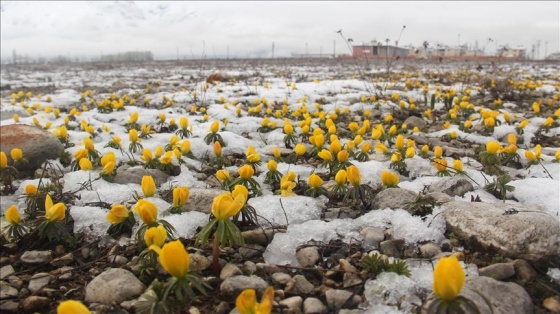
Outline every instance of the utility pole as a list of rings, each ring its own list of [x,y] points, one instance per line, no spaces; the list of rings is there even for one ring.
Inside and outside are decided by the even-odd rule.
[[[273,41],[272,44],[271,58],[274,59],[274,54],[275,44]]]
[[[333,58],[336,58],[336,40],[333,40]]]

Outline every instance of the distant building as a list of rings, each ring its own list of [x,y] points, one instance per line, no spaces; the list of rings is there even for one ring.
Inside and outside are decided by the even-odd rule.
[[[526,54],[526,48],[522,47],[512,48],[505,47],[501,49],[499,53],[500,53],[501,57],[508,58],[520,58],[524,59],[527,57]]]
[[[407,48],[390,45],[383,45],[381,42],[373,43],[359,45],[353,46],[353,53],[356,58],[368,58],[383,57],[381,58],[390,57],[407,57],[411,55],[411,49]]]

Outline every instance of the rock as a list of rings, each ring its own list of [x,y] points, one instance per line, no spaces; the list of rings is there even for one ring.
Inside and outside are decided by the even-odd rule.
[[[288,274],[284,273],[273,273],[271,277],[273,283],[283,286],[285,285],[292,280],[292,276]]]
[[[450,177],[436,182],[429,187],[429,192],[441,192],[453,197],[454,196],[463,196],[467,192],[475,190],[473,186],[467,179],[455,176],[456,177]]]
[[[301,267],[313,267],[317,262],[320,258],[320,255],[318,249],[314,246],[309,246],[311,247],[306,247],[296,252],[296,257]]]
[[[243,274],[241,270],[236,265],[229,263],[222,268],[222,269],[220,273],[220,278],[221,280],[225,280],[227,278]]]
[[[433,192],[431,193],[427,193],[425,196],[426,199],[432,201],[437,205],[439,205],[450,202],[454,200],[455,199],[447,194],[440,192]]]
[[[34,293],[40,290],[44,287],[48,285],[53,276],[48,273],[35,273],[31,278],[28,285],[28,289],[33,293]]]
[[[72,278],[72,270],[74,269],[73,267],[65,266],[59,269],[61,274],[58,278],[58,280],[68,280]]]
[[[409,190],[398,188],[387,188],[379,193],[374,197],[372,202],[373,208],[378,209],[384,209],[388,208],[395,209],[405,208],[406,205],[415,201],[418,193]]]
[[[387,240],[380,243],[380,252],[383,254],[391,257],[402,258],[403,250],[405,241],[403,240],[405,239],[394,239],[392,240]]]
[[[0,300],[9,298],[13,298],[18,296],[18,290],[14,288],[4,281],[0,281]]]
[[[220,286],[220,291],[223,297],[227,299],[234,300],[243,290],[248,289],[255,289],[258,295],[263,295],[264,291],[268,286],[268,283],[261,278],[256,276],[244,276],[239,276],[230,277],[224,280]]]
[[[220,72],[216,72],[211,74],[207,77],[206,82],[210,84],[215,84],[218,82],[224,82],[229,80],[229,76]]]
[[[383,241],[385,236],[384,235],[384,228],[380,227],[365,227],[360,231],[360,235],[364,236],[363,237],[362,245],[364,248],[369,250],[374,249],[378,249],[379,247],[379,243]]]
[[[286,294],[295,295],[306,295],[312,293],[314,289],[314,285],[309,282],[304,276],[300,275],[296,275],[287,283],[285,288],[284,290]]]
[[[311,297],[308,298],[307,297],[303,303],[303,312],[306,314],[322,314],[327,313],[328,309],[327,308],[319,299]]]
[[[493,247],[501,254],[506,257],[531,261],[537,261],[549,258],[557,259],[560,255],[560,247],[558,233],[560,229],[560,222],[541,211],[537,206],[517,204],[509,204],[453,201],[444,205],[443,215],[446,221],[448,230],[469,241],[474,241],[483,248]],[[513,209],[520,213],[508,215],[503,214]]]
[[[337,219],[343,219],[348,218],[353,219],[359,216],[360,215],[359,211],[350,207],[334,207],[332,208],[328,208],[324,213],[324,220],[328,222]]]
[[[503,282],[487,277],[480,276],[476,277],[468,277],[465,283],[465,288],[459,294],[475,302],[481,311],[481,314],[486,313],[502,314],[519,313],[534,313],[534,307],[530,296],[522,287],[515,283],[511,282]],[[492,312],[480,294],[484,296],[490,301],[493,306]]]
[[[246,261],[245,263],[244,261],[242,272],[243,270],[243,274],[249,276],[254,275],[257,271],[257,267],[255,263],[251,261]]]
[[[74,257],[72,253],[69,253],[62,256],[52,260],[51,263],[52,266],[59,267],[67,265],[71,263],[74,259]]]
[[[136,184],[141,184],[143,176],[152,176],[156,185],[158,187],[167,182],[169,175],[166,173],[158,169],[146,169],[141,166],[137,166],[131,167],[125,164],[118,168],[117,173],[113,179],[113,183],[123,184],[127,184],[131,183]]]
[[[536,278],[538,274],[537,273],[531,265],[526,261],[521,259],[518,259],[512,262],[515,270],[515,277],[525,283],[527,283],[531,282]]]
[[[301,313],[301,308],[303,301],[302,297],[298,296],[294,296],[294,297],[287,298],[280,301],[279,304],[282,306],[287,307],[291,314],[292,313]]]
[[[256,257],[261,256],[265,249],[263,246],[255,244],[247,244],[244,246],[239,248],[239,254],[245,259],[251,259]]]
[[[344,290],[340,290],[332,289],[325,292],[326,300],[328,308],[332,310],[338,310],[342,308],[351,308],[357,306],[362,300],[360,296],[356,295],[351,292]]]
[[[184,205],[183,210],[186,211],[196,211],[205,213],[210,214],[213,201],[214,198],[224,192],[223,190],[211,189],[191,189],[189,198],[188,202]]]
[[[50,262],[53,258],[53,256],[52,251],[26,251],[21,255],[20,259],[22,263],[27,264],[39,264],[46,263]]]
[[[406,124],[408,129],[412,130],[414,127],[418,127],[421,130],[426,128],[427,124],[427,122],[423,119],[419,117],[415,116],[409,116],[404,122],[404,124]]]
[[[107,257],[109,263],[115,264],[118,265],[125,265],[128,261],[129,260],[125,257],[121,255],[111,255]]]
[[[50,303],[50,299],[46,297],[36,296],[29,296],[21,302],[22,307],[24,311],[29,312],[39,311],[48,308]]]
[[[253,229],[255,230],[250,230],[242,232],[242,235],[246,244],[257,244],[262,246],[266,246],[271,242],[274,237],[274,235],[278,230],[269,229],[265,230],[259,229]]]
[[[515,275],[515,271],[514,267],[512,263],[496,263],[483,268],[479,268],[479,276],[484,276],[492,278],[498,280],[502,281],[507,279]]]
[[[206,257],[196,253],[194,254],[190,254],[190,270],[193,271],[201,271],[205,270],[212,265],[212,262]]]
[[[18,277],[13,275],[13,276],[8,277],[9,284],[16,289],[20,289],[23,287],[24,283],[22,279]]]
[[[5,301],[0,303],[0,312],[4,313],[7,312],[17,312],[19,308],[19,303],[11,300],[7,300]]]
[[[124,301],[129,300],[138,296],[145,290],[145,286],[128,270],[116,268],[111,268],[96,276],[86,287],[86,293],[85,300],[88,302],[102,303],[108,305],[114,302],[118,304]]]
[[[422,245],[419,247],[420,253],[423,258],[432,258],[437,255],[441,253],[442,252],[441,248],[436,244],[431,242]]]
[[[558,296],[551,296],[553,297],[549,297],[543,300],[543,307],[555,314],[556,314],[560,313],[560,297]]]
[[[10,125],[0,126],[0,150],[5,152],[8,159],[8,163],[12,165],[13,161],[9,152],[14,148],[19,148],[23,151],[23,156],[28,162],[24,162],[17,166],[17,170],[30,171],[34,171],[38,168],[41,168],[43,163],[47,160],[52,160],[57,159],[64,150],[64,146],[60,142],[51,132],[44,130],[38,127],[20,124],[14,124]]]
[[[13,265],[6,265],[0,268],[0,280],[2,280],[9,277],[10,276],[16,272],[12,266]]]

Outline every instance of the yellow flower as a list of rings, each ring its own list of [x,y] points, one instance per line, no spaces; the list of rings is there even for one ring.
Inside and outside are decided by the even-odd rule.
[[[267,167],[269,171],[276,171],[277,169],[277,162],[274,160],[269,160],[268,164],[267,162]]]
[[[230,174],[229,173],[226,169],[221,169],[223,170],[218,170],[216,173],[216,178],[221,182],[222,182],[230,178]]]
[[[314,189],[318,189],[323,183],[323,180],[316,174],[311,174],[308,180],[309,185]]]
[[[64,203],[58,203],[53,205],[53,202],[51,197],[48,193],[46,196],[45,203],[45,217],[48,222],[52,222],[59,221],[65,218],[65,214],[66,208]]]
[[[293,133],[293,126],[290,124],[285,124],[283,128],[285,134],[288,135],[292,135]]]
[[[139,158],[141,159],[145,161],[145,162],[149,162],[153,159],[151,151],[145,148],[144,148],[142,152],[142,156]]]
[[[82,158],[86,158],[88,155],[88,150],[84,148],[84,149],[79,150],[75,152],[74,156],[76,160],[81,160]]]
[[[360,149],[362,154],[367,154],[369,153],[371,149],[371,144],[367,141],[363,143]]]
[[[115,162],[111,161],[104,166],[101,172],[104,174],[109,175],[113,173],[115,166]]]
[[[250,179],[253,175],[254,174],[254,170],[252,166],[250,165],[245,165],[241,167],[240,167],[238,171],[239,174],[242,179],[246,180]]]
[[[219,121],[215,121],[211,124],[210,131],[212,133],[217,133],[219,129]]]
[[[447,166],[447,160],[442,158],[436,158],[434,161],[434,165],[439,172],[442,172],[446,170]]]
[[[274,147],[272,151],[273,153],[274,158],[279,159],[281,156],[280,150],[276,147]]]
[[[415,148],[412,146],[410,147],[408,147],[405,153],[405,157],[408,158],[413,158],[416,152]]]
[[[18,114],[14,114],[13,117],[14,122],[17,122],[15,123],[19,122],[19,115]]]
[[[436,146],[434,149],[434,157],[437,158],[441,158],[443,154],[443,150],[441,146]]]
[[[162,146],[160,145],[159,145],[155,148],[154,152],[154,156],[157,158],[161,157],[162,156],[164,151]]]
[[[238,184],[234,187],[234,188],[231,194],[234,200],[238,195],[243,195],[246,201],[248,198],[248,190],[244,185]]]
[[[17,225],[19,224],[21,220],[21,216],[18,211],[16,205],[13,205],[9,207],[5,213],[5,217],[7,222],[12,225]]]
[[[560,149],[556,151],[555,156],[556,161],[560,161]]]
[[[396,148],[400,150],[401,149],[404,147],[404,138],[403,136],[399,134],[396,139],[395,146]]]
[[[104,166],[109,162],[116,162],[116,158],[114,153],[112,152],[110,152],[106,154],[101,158],[101,165]]]
[[[256,294],[254,289],[246,289],[240,293],[240,294],[236,299],[236,308],[240,314],[269,314],[272,312],[274,296],[274,289],[269,286],[265,291],[263,295],[260,303],[256,303]]]
[[[337,160],[341,163],[343,163],[347,161],[349,157],[349,155],[348,151],[344,150],[342,150],[338,152],[337,156]]]
[[[153,223],[157,220],[157,216],[158,212],[157,207],[152,203],[143,199],[140,199],[135,206],[135,209],[138,214],[144,223],[149,225]]]
[[[383,170],[381,174],[381,181],[385,186],[390,187],[396,187],[399,182],[399,178],[397,174],[390,171],[384,170]]]
[[[21,161],[23,158],[23,154],[22,150],[18,148],[15,148],[11,150],[10,153],[11,156],[14,161]]]
[[[84,144],[85,148],[89,151],[93,151],[95,148],[94,149],[94,144],[92,140],[89,138],[85,138],[84,140]]]
[[[542,148],[540,144],[537,144],[535,147],[535,155],[537,159],[540,159],[541,158],[541,154]]]
[[[332,161],[333,157],[330,151],[326,149],[322,149],[320,153],[319,151],[318,156],[319,157],[325,162],[329,162]]]
[[[132,113],[131,114],[129,120],[130,123],[136,123],[138,119],[139,114],[137,113],[139,112],[134,112]]]
[[[525,128],[528,125],[529,121],[527,120],[523,120],[523,121],[519,123],[518,128],[521,129]]]
[[[244,205],[246,201],[246,196],[242,193],[238,193],[234,199],[231,193],[226,192],[216,196],[213,200],[211,211],[215,218],[219,220],[225,220],[237,214],[241,210]]]
[[[57,314],[89,314],[91,313],[87,307],[80,302],[79,301],[71,300],[68,300],[61,302],[57,308]]]
[[[149,248],[153,245],[159,248],[161,248],[164,244],[167,237],[167,232],[164,227],[163,225],[159,225],[156,227],[152,227],[146,230],[145,235],[144,233],[144,238],[146,246]]]
[[[181,143],[180,150],[181,148],[181,153],[184,155],[188,154],[191,150],[191,144],[189,140],[185,140]]]
[[[187,129],[187,126],[188,128],[189,123],[188,119],[185,117],[181,117],[179,121],[179,124],[182,129]]]
[[[281,196],[289,196],[294,194],[292,189],[296,187],[296,183],[290,180],[288,180],[283,177],[280,184],[281,194]]]
[[[143,176],[141,183],[142,190],[145,197],[151,197],[155,195],[156,187],[154,180],[152,176]]]
[[[33,184],[27,184],[25,188],[25,194],[29,196],[37,195],[38,189],[36,188],[38,187]]]
[[[302,156],[304,155],[306,151],[306,147],[302,144],[300,143],[295,146],[294,151],[295,152],[297,156]]]
[[[390,151],[389,150],[383,143],[379,142],[377,142],[376,146],[376,150],[380,151],[381,153],[386,154]]]
[[[113,204],[110,211],[108,213],[106,217],[107,220],[112,224],[117,224],[121,223],[127,219],[129,215],[129,210],[124,206],[126,205],[118,204]]]
[[[361,173],[360,175],[358,168],[355,166],[353,165],[347,168],[347,181],[355,187],[359,187],[359,186],[361,182]]]
[[[93,168],[93,166],[90,160],[86,158],[83,158],[79,160],[79,165],[81,170],[92,170]]]
[[[537,158],[536,155],[532,152],[528,150],[525,151],[525,155],[526,159],[530,162],[534,162]]]
[[[160,160],[161,164],[165,165],[170,164],[173,158],[173,151],[167,151]]]
[[[7,168],[7,158],[6,154],[2,151],[0,151],[0,170]]]
[[[138,141],[138,131],[135,129],[131,129],[129,132],[129,138],[132,143],[133,141],[133,143]]]
[[[509,133],[511,134],[508,134],[507,138],[508,144],[513,145],[515,145],[517,142],[517,138],[515,134],[513,133]]]
[[[450,301],[456,298],[459,294],[463,286],[465,279],[465,274],[458,260],[455,256],[450,256],[448,257],[442,257],[435,266],[434,273],[434,280],[433,289],[435,294],[441,299],[446,301]]]
[[[251,163],[256,163],[260,161],[260,155],[253,146],[249,145],[246,152],[246,156],[247,160]]]
[[[188,199],[190,194],[190,190],[185,186],[181,187],[177,187],[173,189],[173,206],[177,208],[181,207],[186,203]]]
[[[213,150],[216,157],[220,157],[222,154],[222,147],[220,143],[221,142],[215,141],[214,143]]]
[[[159,254],[160,263],[165,270],[172,276],[176,278],[182,278],[188,273],[190,264],[190,257],[180,240],[177,240],[164,244]]]
[[[500,143],[496,141],[490,141],[486,143],[486,151],[490,154],[494,155],[495,154],[499,151],[501,147],[500,148]]]
[[[339,140],[334,140],[336,141],[331,141],[331,143],[329,147],[331,152],[333,155],[337,155],[342,149],[342,146]]]
[[[457,171],[458,172],[462,172],[463,170],[463,164],[461,160],[457,159],[455,159],[454,161],[453,159],[453,164],[452,166],[453,170]]]
[[[346,170],[342,169],[340,170],[339,170],[335,176],[335,182],[339,185],[345,185],[347,180],[348,175]]]

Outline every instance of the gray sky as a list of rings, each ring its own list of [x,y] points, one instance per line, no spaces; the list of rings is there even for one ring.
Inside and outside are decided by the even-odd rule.
[[[486,52],[494,52],[497,47],[507,44],[511,47],[525,46],[529,55],[533,44],[540,40],[540,57],[559,51],[560,25],[560,1],[529,2],[507,1],[466,1],[361,2],[343,1],[275,2],[259,1],[156,2],[132,1],[112,2],[0,1],[1,5],[1,60],[10,60],[14,49],[21,55],[49,57],[60,55],[75,57],[98,57],[103,54],[131,51],[152,51],[157,59],[176,57],[178,47],[180,58],[200,57],[204,49],[208,57],[225,56],[229,48],[229,57],[271,57],[271,42],[275,42],[275,57],[289,56],[293,53],[332,53],[336,41],[336,54],[350,52],[337,32],[340,28],[346,38],[352,38],[355,43],[389,39],[394,44],[403,26],[407,25],[398,44],[420,46],[424,40],[434,44],[439,43],[448,45],[467,44],[474,45],[476,40],[481,48],[486,46]]]

